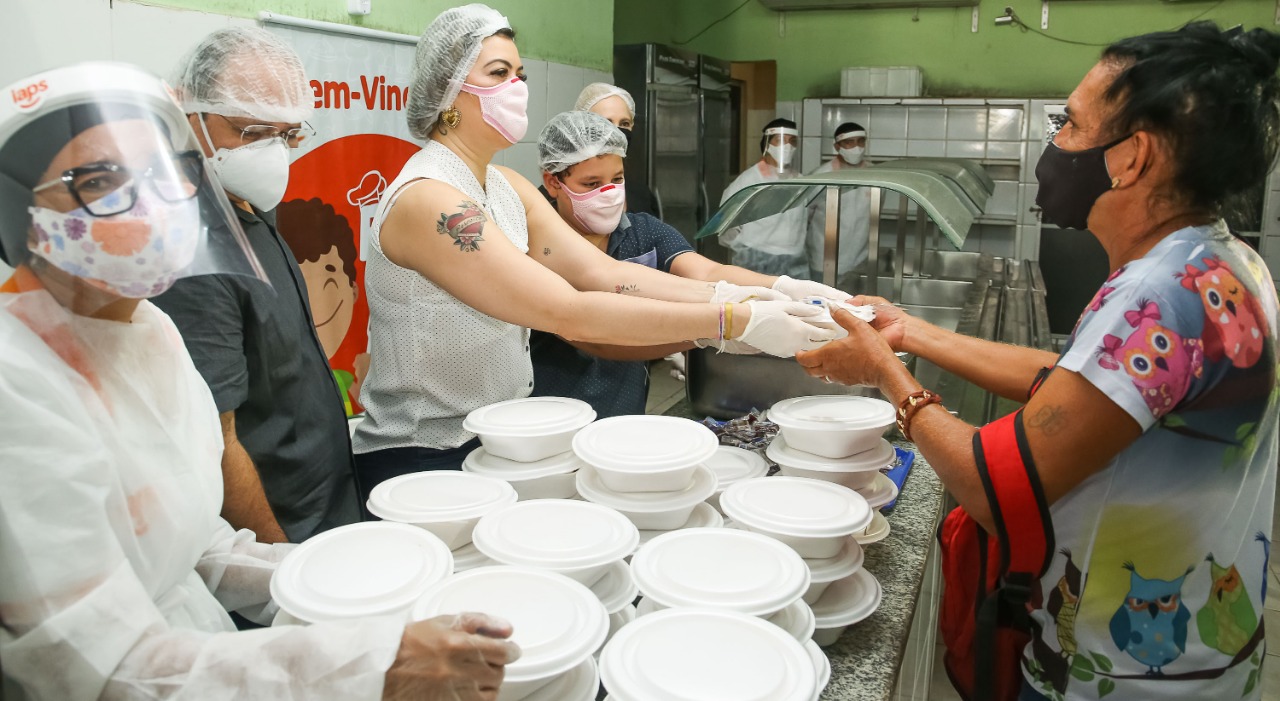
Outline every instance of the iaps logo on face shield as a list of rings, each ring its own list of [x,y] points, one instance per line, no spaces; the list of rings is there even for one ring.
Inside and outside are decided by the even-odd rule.
[[[48,85],[46,80],[42,80],[37,82],[10,89],[10,96],[17,109],[21,111],[26,111],[31,110],[39,106],[44,93],[48,90]]]

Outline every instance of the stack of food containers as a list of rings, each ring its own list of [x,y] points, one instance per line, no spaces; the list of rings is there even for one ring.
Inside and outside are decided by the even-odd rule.
[[[714,434],[697,422],[674,417],[633,415],[603,419],[588,426],[575,435],[572,442],[573,450],[584,464],[577,474],[577,491],[584,499],[619,511],[642,530],[662,532],[698,526],[718,526],[723,522],[706,500],[716,492],[717,476],[704,463],[716,453],[718,442]]]
[[[279,625],[353,619],[381,615],[408,615],[410,609],[422,593],[451,574],[454,565],[450,550],[438,537],[423,529],[396,523],[361,523],[336,528],[311,538],[291,551],[279,565],[270,582],[270,593],[281,610],[273,623]]]
[[[453,564],[459,571],[485,564],[485,560],[472,546],[472,532],[483,515],[516,502],[518,496],[511,484],[498,479],[446,470],[406,474],[380,483],[370,492],[367,507],[372,514],[384,520],[417,526],[438,536],[453,553]]]
[[[635,616],[630,604],[636,597],[637,589],[625,559],[638,547],[639,534],[634,524],[613,509],[582,501],[561,499],[540,499],[516,503],[486,515],[475,528],[474,539],[477,549],[490,560],[505,565],[536,568],[564,575],[589,588],[605,609],[612,630],[619,628]]]
[[[739,481],[764,477],[768,472],[768,464],[758,453],[741,448],[721,445],[706,463],[717,475],[717,491],[707,501],[718,512],[723,513],[720,509],[720,496],[723,491]]]
[[[575,399],[556,397],[532,397],[495,403],[470,412],[464,422],[463,428],[478,435],[483,445],[465,457],[463,471],[509,481],[521,499],[554,498],[572,498],[575,494],[575,474],[581,464],[570,450],[572,439],[578,431],[595,420],[596,414],[589,404]]]
[[[738,527],[776,539],[794,549],[808,565],[810,583],[806,595],[816,619],[815,641],[823,645],[834,643],[846,627],[869,616],[880,603],[880,587],[877,581],[863,568],[861,547],[853,536],[866,529],[872,518],[872,509],[858,493],[831,482],[799,477],[780,476],[771,478],[743,481],[724,491],[720,505]]]
[[[513,628],[512,640],[521,648],[520,659],[505,666],[503,682],[497,697],[499,701],[593,701],[598,693],[599,679],[593,655],[605,641],[608,628],[608,615],[597,597],[581,583],[563,575],[539,569],[502,566],[486,566],[456,575],[429,588],[412,608],[412,619],[419,620],[442,615],[481,612],[508,620]]]

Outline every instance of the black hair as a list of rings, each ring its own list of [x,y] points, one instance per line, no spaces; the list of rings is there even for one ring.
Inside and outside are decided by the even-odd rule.
[[[763,128],[762,132],[766,132],[770,129],[781,127],[793,129],[797,129],[797,124],[790,119],[778,118],[771,121]],[[763,153],[768,143],[769,137],[767,133],[761,136],[760,149]]]
[[[866,131],[866,129],[860,124],[853,122],[845,122],[838,126],[833,133],[834,140],[839,141],[841,135],[849,132],[860,131]]]
[[[1238,26],[1222,32],[1216,23],[1201,20],[1174,31],[1158,32],[1120,40],[1103,51],[1102,61],[1113,63],[1120,70],[1104,95],[1117,109],[1110,126],[1112,139],[1141,129],[1156,133],[1168,142],[1173,163],[1172,196],[1183,204],[1217,215],[1231,215],[1243,210],[1251,193],[1265,178],[1275,159],[1280,141],[1280,81],[1276,75],[1280,59],[1280,35],[1258,28],[1245,32]]]
[[[503,28],[495,32],[493,36],[500,36],[504,37],[513,41],[516,39],[516,30],[509,28]]]

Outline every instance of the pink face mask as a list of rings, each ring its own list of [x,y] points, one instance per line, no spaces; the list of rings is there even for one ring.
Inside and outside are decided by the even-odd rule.
[[[625,206],[626,198],[624,185],[611,183],[585,193],[575,193],[566,186],[562,187],[570,199],[574,216],[587,231],[599,235],[606,235],[611,233],[617,228]]]
[[[526,82],[517,77],[493,87],[480,87],[465,83],[461,85],[460,90],[478,96],[481,106],[482,119],[513,144],[519,142],[527,132],[528,124],[527,107],[529,94]]]

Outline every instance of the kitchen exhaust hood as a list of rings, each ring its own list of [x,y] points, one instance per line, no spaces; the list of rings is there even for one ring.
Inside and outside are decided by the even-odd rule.
[[[979,5],[979,0],[759,0],[762,5],[771,10],[778,11],[827,10],[858,9],[903,8],[952,7],[975,7]]]

